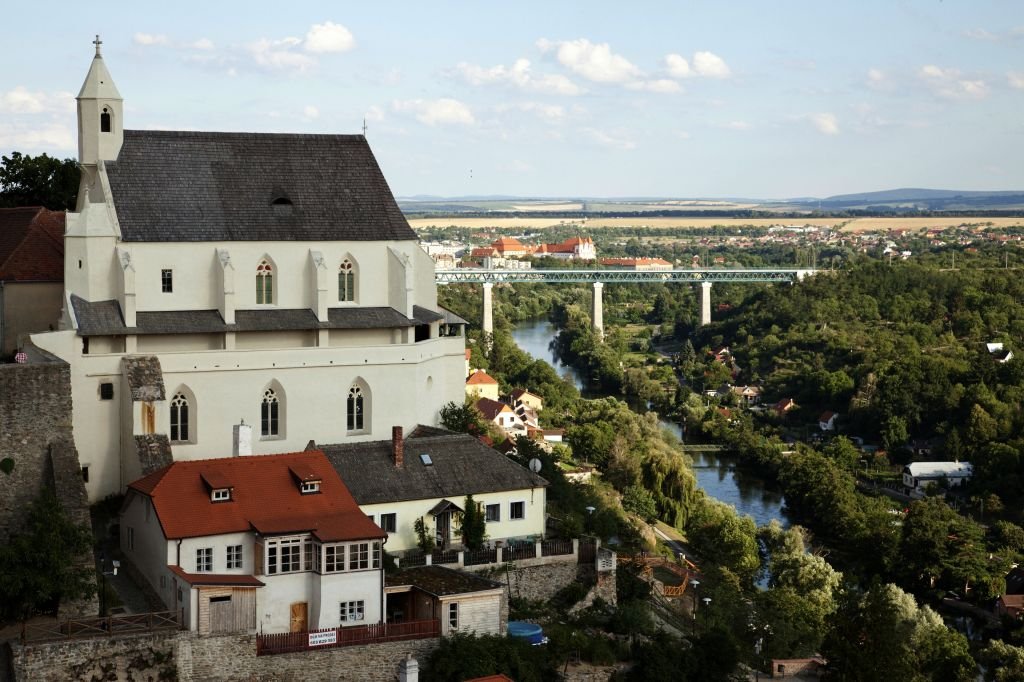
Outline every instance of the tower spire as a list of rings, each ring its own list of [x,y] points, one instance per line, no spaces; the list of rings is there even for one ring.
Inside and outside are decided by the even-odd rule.
[[[101,52],[101,48],[102,42],[100,38],[99,34],[96,34],[95,39],[93,43],[95,46],[95,56],[100,58],[102,57]]]

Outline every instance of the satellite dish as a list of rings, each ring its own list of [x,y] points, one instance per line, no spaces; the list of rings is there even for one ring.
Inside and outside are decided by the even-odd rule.
[[[542,467],[542,462],[537,458],[531,458],[528,464],[530,470],[535,473],[539,473]]]

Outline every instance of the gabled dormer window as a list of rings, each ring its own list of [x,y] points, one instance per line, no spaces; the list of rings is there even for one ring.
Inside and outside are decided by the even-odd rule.
[[[316,494],[320,492],[321,481],[317,480],[305,481],[301,483],[300,490],[302,494]]]
[[[231,488],[216,488],[211,491],[211,501],[216,502],[223,502],[231,500]]]

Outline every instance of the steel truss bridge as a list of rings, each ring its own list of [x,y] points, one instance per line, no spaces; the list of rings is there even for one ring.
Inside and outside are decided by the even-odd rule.
[[[620,269],[543,269],[499,270],[467,268],[435,271],[436,284],[475,283],[676,283],[697,284],[701,283],[796,282],[813,273],[817,270],[805,268],[731,268],[678,269],[655,271],[639,271]]]

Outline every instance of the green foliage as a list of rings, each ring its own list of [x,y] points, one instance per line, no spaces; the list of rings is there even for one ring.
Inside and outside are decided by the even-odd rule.
[[[661,630],[638,649],[634,657],[635,664],[628,674],[628,679],[643,682],[654,680],[672,680],[680,682],[724,682],[734,679],[733,674],[739,659],[739,649],[735,640],[727,631],[715,628],[696,636],[689,646]]]
[[[430,655],[421,674],[426,682],[459,682],[463,680],[497,674],[504,674],[520,682],[545,682],[559,679],[555,662],[545,647],[533,647],[523,639],[493,635],[479,636],[457,633],[441,639],[439,647]]]
[[[0,547],[0,610],[5,617],[28,617],[36,613],[49,612],[62,600],[85,598],[96,593],[96,575],[91,565],[80,565],[81,556],[91,553],[92,535],[89,529],[75,524],[61,508],[52,490],[46,487],[31,505],[24,530],[12,536],[7,544]]]
[[[15,152],[8,156],[3,156],[0,165],[0,208],[9,208],[23,206],[43,206],[52,210],[74,210],[79,186],[80,173],[77,162],[73,159],[60,160],[44,154],[34,157]]]
[[[482,416],[468,400],[461,405],[454,402],[450,402],[441,407],[440,414],[441,425],[448,430],[475,435],[481,435],[487,433],[487,428]]]
[[[645,521],[650,523],[656,519],[657,513],[656,505],[653,494],[645,488],[635,485],[628,487],[625,491],[623,496],[622,503],[623,508],[628,512],[633,513],[639,516]]]
[[[740,517],[732,507],[716,500],[704,498],[689,520],[686,529],[688,537],[699,555],[707,561],[726,568],[740,577],[744,585],[752,584],[760,566],[760,560],[756,538],[756,525],[749,516]]]
[[[476,502],[471,494],[464,499],[464,511],[462,517],[461,531],[463,544],[469,549],[475,551],[481,548],[486,538],[486,523],[485,514],[479,503]]]
[[[979,660],[985,667],[985,680],[992,682],[1019,682],[1024,679],[1024,648],[1013,646],[999,640],[992,640],[979,656]]]
[[[417,539],[417,545],[424,555],[433,552],[436,542],[435,534],[432,529],[427,526],[424,517],[418,517],[414,522],[414,529]]]

